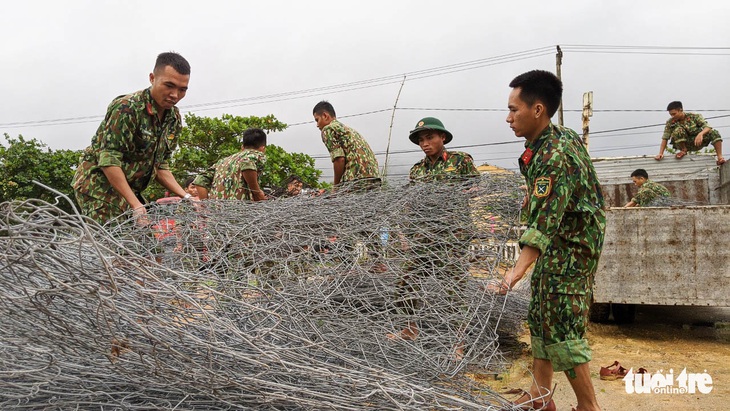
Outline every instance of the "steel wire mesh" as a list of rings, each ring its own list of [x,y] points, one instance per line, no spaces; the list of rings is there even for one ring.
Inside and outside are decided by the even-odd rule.
[[[502,352],[514,348],[526,314],[527,296],[524,290],[500,297],[487,291],[485,285],[505,272],[515,258],[521,183],[517,177],[494,175],[466,181],[442,181],[366,190],[345,187],[318,197],[301,196],[256,203],[232,201],[179,202],[149,206],[146,225],[127,214],[103,227],[38,200],[0,204],[0,407],[18,409],[187,409],[336,410],[509,409],[504,397],[465,376],[467,370],[497,373],[508,363]]]

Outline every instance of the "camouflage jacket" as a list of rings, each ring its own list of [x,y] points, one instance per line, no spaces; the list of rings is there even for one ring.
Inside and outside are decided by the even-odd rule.
[[[220,160],[203,173],[196,177],[194,184],[205,188],[209,190],[209,197],[212,199],[230,199],[253,200],[252,194],[243,176],[243,171],[248,170],[256,170],[259,176],[264,167],[266,158],[264,153],[251,149],[243,149],[243,150]]]
[[[345,170],[341,180],[343,182],[367,178],[379,178],[378,164],[374,154],[369,145],[361,136],[358,132],[335,119],[329,124],[323,128],[321,134],[322,140],[330,154],[332,161],[340,157],[345,157]]]
[[[525,151],[519,160],[521,173],[525,176],[529,192],[527,229],[519,240],[521,246],[528,245],[541,251],[534,272],[547,274],[545,286],[550,293],[573,294],[585,294],[591,290],[578,286],[595,273],[603,242],[605,226],[604,200],[597,176],[589,156],[578,136],[573,130],[555,125],[551,123],[534,142],[527,142]]]
[[[460,178],[478,176],[479,174],[473,163],[472,157],[468,154],[463,152],[444,150],[433,164],[428,157],[426,157],[414,165],[410,170],[409,174],[411,181],[422,181],[439,180],[449,178]]]
[[[106,115],[91,141],[91,145],[82,152],[79,166],[76,171],[72,184],[75,190],[92,197],[111,203],[126,203],[111,185],[101,169],[102,167],[115,166],[121,167],[131,188],[138,196],[156,176],[157,170],[169,170],[168,163],[172,153],[175,149],[182,126],[181,116],[177,107],[166,111],[162,120],[159,120],[149,89],[115,98],[108,107]]]
[[[692,113],[686,112],[684,118],[681,120],[677,120],[671,119],[667,120],[662,137],[665,140],[670,140],[673,132],[679,128],[683,129],[692,141],[705,127],[709,127],[708,123],[701,114]]]
[[[639,189],[635,197],[630,200],[634,202],[639,206],[646,206],[650,205],[653,201],[659,197],[669,197],[670,194],[666,187],[658,183],[652,182],[654,181],[647,180]]]

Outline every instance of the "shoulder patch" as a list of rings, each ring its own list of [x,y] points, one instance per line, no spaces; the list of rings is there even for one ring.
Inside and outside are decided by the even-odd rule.
[[[543,198],[549,196],[551,192],[552,186],[552,182],[550,178],[542,176],[544,177],[538,177],[535,181],[534,187],[534,191],[533,195],[538,198]]]

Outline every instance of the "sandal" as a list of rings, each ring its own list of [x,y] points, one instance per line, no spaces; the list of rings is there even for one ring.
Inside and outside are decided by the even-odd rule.
[[[505,408],[502,410],[509,410],[540,411],[538,410],[547,411],[556,411],[557,409],[555,403],[552,399],[557,384],[556,383],[553,389],[547,399],[544,398],[540,399],[533,399],[529,392],[519,388],[506,391],[504,394],[521,394],[519,398],[511,402],[512,408]]]
[[[717,165],[719,166],[723,165],[726,161],[723,157],[719,157],[716,162]]]
[[[687,155],[687,151],[685,150],[679,151],[681,152],[676,153],[675,157],[676,159],[680,159]]]
[[[628,370],[621,366],[618,361],[614,361],[614,363],[606,367],[601,367],[599,374],[601,380],[605,380],[612,381],[627,376]]]

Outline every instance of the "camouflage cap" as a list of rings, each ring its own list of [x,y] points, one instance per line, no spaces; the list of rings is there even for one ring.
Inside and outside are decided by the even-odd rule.
[[[418,139],[417,135],[420,131],[427,130],[436,130],[444,132],[446,134],[444,144],[448,144],[453,138],[452,134],[447,130],[445,128],[442,122],[436,118],[432,117],[427,117],[420,120],[416,125],[415,129],[410,131],[409,138],[414,144],[418,144]]]

